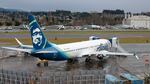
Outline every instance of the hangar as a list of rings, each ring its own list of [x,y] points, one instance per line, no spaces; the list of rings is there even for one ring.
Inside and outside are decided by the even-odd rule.
[[[138,28],[136,29],[146,28],[150,29],[150,17],[149,16],[141,15],[135,15],[129,14],[131,15],[126,14],[128,15],[125,15],[125,17],[122,23],[124,24],[122,25],[127,25],[132,28]]]

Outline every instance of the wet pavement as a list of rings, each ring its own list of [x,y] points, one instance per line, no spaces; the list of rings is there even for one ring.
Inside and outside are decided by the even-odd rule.
[[[122,44],[121,46],[126,50],[129,52],[133,52],[138,54],[137,55],[141,58],[138,60],[133,56],[125,57],[111,57],[104,61],[100,62],[96,60],[91,63],[86,63],[84,62],[85,58],[80,58],[78,62],[73,64],[67,63],[67,61],[49,61],[49,65],[48,67],[40,66],[42,67],[37,67],[36,64],[37,58],[30,56],[25,56],[11,57],[0,59],[0,69],[9,70],[18,71],[35,72],[43,72],[41,73],[50,72],[54,72],[61,71],[59,72],[68,71],[72,71],[89,70],[97,70],[106,71],[106,73],[119,74],[122,72],[129,72],[133,74],[135,74],[141,77],[143,77],[147,69],[150,69],[146,67],[145,68],[144,60],[144,56],[145,56],[149,57],[146,59],[150,60],[149,58],[150,50],[150,44]],[[1,56],[4,55],[8,54],[7,51],[3,52],[2,50],[1,52]],[[8,52],[11,53],[13,52]],[[10,53],[9,55],[11,55]]]

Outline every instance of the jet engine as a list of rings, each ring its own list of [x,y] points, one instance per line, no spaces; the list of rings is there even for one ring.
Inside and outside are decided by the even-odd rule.
[[[104,56],[103,54],[99,54],[98,56],[97,54],[97,58],[100,60],[101,60],[105,57]]]

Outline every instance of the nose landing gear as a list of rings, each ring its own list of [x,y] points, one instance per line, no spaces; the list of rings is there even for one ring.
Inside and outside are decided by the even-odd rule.
[[[41,60],[37,61],[37,64],[35,64],[39,67],[40,67],[42,62],[44,65],[44,67],[48,67],[48,60]]]

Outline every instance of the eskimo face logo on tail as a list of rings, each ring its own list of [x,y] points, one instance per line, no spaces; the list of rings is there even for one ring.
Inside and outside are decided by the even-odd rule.
[[[42,42],[42,36],[39,28],[35,28],[34,30],[33,28],[33,33],[32,37],[33,39],[33,43],[38,46],[41,46]]]

